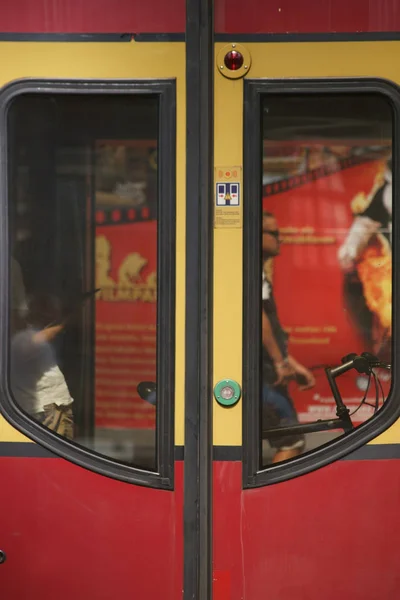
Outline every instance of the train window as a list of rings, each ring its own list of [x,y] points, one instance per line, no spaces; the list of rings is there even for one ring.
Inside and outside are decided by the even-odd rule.
[[[164,160],[160,143],[160,94],[50,93],[22,93],[11,100],[7,110],[10,278],[10,352],[9,379],[12,398],[23,413],[40,426],[84,449],[122,464],[157,472],[160,466],[160,449],[156,440],[170,437],[171,420],[161,418],[156,400],[156,383],[160,372],[165,382],[171,380],[172,359],[158,360],[157,348],[173,346],[172,298],[173,266],[172,220],[159,200],[160,179],[159,156]],[[165,182],[165,204],[170,203],[169,183]],[[168,248],[162,248],[166,234],[169,239]],[[171,385],[166,384],[164,393],[171,394]],[[163,399],[163,411],[171,398]]]
[[[259,176],[258,268],[253,267],[254,289],[257,294],[258,332],[257,354],[252,354],[261,378],[254,388],[258,398],[260,440],[257,469],[263,469],[311,454],[321,447],[327,447],[373,418],[385,404],[391,388],[392,313],[392,161],[393,105],[386,96],[376,93],[327,93],[324,89],[323,93],[260,93],[259,147]],[[247,357],[246,369],[252,365]]]

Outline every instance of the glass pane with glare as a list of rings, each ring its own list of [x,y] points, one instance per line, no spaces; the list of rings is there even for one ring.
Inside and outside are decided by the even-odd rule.
[[[15,402],[36,422],[79,445],[123,463],[156,470],[155,433],[156,413],[155,400],[150,392],[143,400],[138,391],[140,382],[156,382],[157,304],[157,198],[158,100],[154,96],[27,94],[13,99],[8,112],[9,211],[11,264],[10,383]]]
[[[391,383],[390,371],[386,367],[391,361],[392,291],[392,112],[390,103],[380,95],[292,94],[264,96],[262,110],[262,264],[260,272],[262,304],[262,465],[283,461],[312,450],[343,434],[343,427],[329,421],[338,417],[338,409],[325,370],[340,365],[345,355],[369,353],[377,357],[371,372],[359,372],[353,368],[335,379],[353,428],[374,416],[388,396]],[[305,428],[300,426],[318,421],[326,421],[326,427]]]

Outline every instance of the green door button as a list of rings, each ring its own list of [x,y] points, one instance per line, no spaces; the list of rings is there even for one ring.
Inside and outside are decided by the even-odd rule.
[[[225,379],[220,381],[215,385],[214,390],[214,394],[215,398],[219,404],[226,407],[230,407],[235,405],[239,400],[241,396],[241,389],[239,385],[236,381],[229,379]]]

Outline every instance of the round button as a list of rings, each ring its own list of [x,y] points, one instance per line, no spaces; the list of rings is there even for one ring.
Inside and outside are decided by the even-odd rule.
[[[241,396],[241,389],[239,385],[236,381],[228,379],[219,381],[214,388],[214,395],[217,402],[221,405],[225,407],[230,407],[235,405],[239,400]]]
[[[222,388],[220,393],[221,397],[225,400],[230,400],[232,399],[234,395],[234,391],[232,387],[228,386],[226,386]]]

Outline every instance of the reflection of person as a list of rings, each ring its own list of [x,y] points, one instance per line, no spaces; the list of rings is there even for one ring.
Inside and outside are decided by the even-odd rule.
[[[72,399],[64,377],[57,363],[55,353],[51,343],[62,330],[64,326],[61,322],[61,310],[56,300],[46,296],[42,297],[37,296],[30,301],[27,319],[29,325],[15,334],[11,341],[11,388],[15,399],[21,408],[36,420],[63,436],[71,439],[73,435]],[[52,322],[61,324],[50,325]]]
[[[272,285],[263,272],[262,291],[262,331],[263,353],[263,429],[281,425],[288,425],[298,423],[297,415],[288,391],[288,384],[291,379],[303,380],[298,389],[306,390],[314,386],[315,382],[312,373],[287,353],[287,336],[280,323],[273,293]],[[263,235],[262,244],[264,261],[270,258],[278,256],[280,250],[279,233],[275,217],[270,213],[264,211],[263,220]],[[270,439],[270,445],[278,449],[272,462],[277,462],[291,458],[299,454],[304,446],[304,435],[291,435],[285,437]]]

